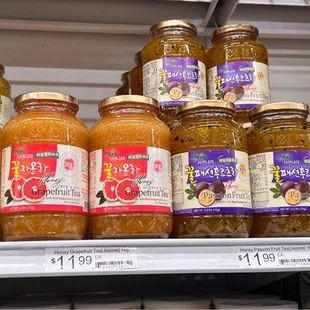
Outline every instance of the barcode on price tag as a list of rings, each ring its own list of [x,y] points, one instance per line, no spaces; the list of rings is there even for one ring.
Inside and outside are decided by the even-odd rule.
[[[45,270],[49,272],[61,272],[92,271],[113,270],[138,269],[138,255],[136,248],[126,247],[115,248],[109,247],[98,247],[92,248],[88,247],[86,248],[47,248],[45,251]]]
[[[241,268],[273,268],[277,267],[288,268],[295,268],[310,267],[310,246],[304,245],[291,245],[271,246],[245,246],[236,248],[236,258],[238,263]]]

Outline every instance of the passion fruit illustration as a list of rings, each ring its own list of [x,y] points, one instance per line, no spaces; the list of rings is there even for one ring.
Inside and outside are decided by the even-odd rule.
[[[209,188],[209,183],[205,182],[200,182],[195,185],[194,194],[197,199],[202,190],[204,190]]]
[[[124,203],[128,204],[133,203],[138,199],[139,195],[140,188],[139,188],[138,184],[135,183],[133,179],[122,179],[124,180],[120,181],[116,187],[116,195],[119,200]]]
[[[185,82],[180,82],[178,85],[178,87],[182,90],[182,94],[183,96],[187,96],[190,92],[190,86],[188,82],[184,81]]]
[[[295,187],[295,183],[291,181],[287,181],[287,182],[282,183],[280,189],[280,193],[284,198],[288,190],[296,188]]]
[[[231,92],[232,88],[233,87],[227,86],[225,86],[222,90],[221,95],[222,93],[221,97],[222,95],[222,99],[224,99],[225,95],[230,92]]]
[[[310,187],[308,182],[304,180],[299,181],[295,186],[295,189],[300,192],[302,200],[303,199],[308,199],[309,197]]]
[[[237,100],[237,97],[235,93],[231,92],[227,92],[223,98],[224,100],[228,102],[233,103]]]
[[[235,94],[236,98],[237,99],[241,99],[243,96],[245,91],[244,90],[243,86],[239,84],[238,84],[232,88],[231,91],[231,92]]]
[[[39,178],[37,177],[32,177],[24,181],[22,188],[22,194],[25,199],[29,202],[33,203],[37,203],[43,200],[46,194],[47,188],[46,184]]]
[[[216,182],[212,182],[209,187],[209,190],[213,192],[216,200],[222,200],[226,192],[225,185],[220,181],[214,181]]]
[[[173,88],[178,87],[178,82],[169,82],[167,88],[167,93],[171,93],[170,92]]]
[[[10,193],[12,198],[17,201],[20,201],[24,199],[23,193],[22,192],[22,188],[25,181],[25,180],[23,177],[19,176],[11,181],[10,189]]]
[[[118,200],[118,198],[116,194],[116,188],[118,184],[118,180],[114,178],[109,179],[111,180],[106,180],[103,184],[103,189],[102,187],[103,194],[107,201],[114,202]]]

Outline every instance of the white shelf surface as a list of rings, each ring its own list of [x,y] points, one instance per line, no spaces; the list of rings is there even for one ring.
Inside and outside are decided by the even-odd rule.
[[[158,274],[219,273],[251,273],[274,272],[293,272],[306,271],[310,269],[310,238],[271,238],[267,239],[179,239],[107,240],[55,241],[4,242],[0,244],[0,278],[37,277],[48,277],[89,275],[113,275]],[[119,261],[130,265],[124,268],[120,268]],[[92,262],[88,265],[86,264],[87,256],[91,256]],[[258,252],[261,265],[257,263],[255,256]],[[75,269],[72,269],[72,254],[74,254]],[[244,257],[249,252],[249,263]],[[61,256],[63,256],[63,268],[61,269]],[[84,261],[84,267],[78,264]],[[100,262],[101,268],[94,262]],[[243,259],[240,263],[240,255]]]

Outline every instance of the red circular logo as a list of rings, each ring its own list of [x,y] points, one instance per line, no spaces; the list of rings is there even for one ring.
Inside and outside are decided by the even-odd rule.
[[[161,173],[163,169],[163,163],[159,160],[158,159],[154,161],[153,164],[153,168],[156,173]]]

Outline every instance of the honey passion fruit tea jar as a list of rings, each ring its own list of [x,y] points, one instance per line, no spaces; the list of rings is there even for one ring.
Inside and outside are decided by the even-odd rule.
[[[126,71],[128,72],[124,72],[121,76],[121,78],[122,86],[117,89],[115,94],[118,95],[128,95],[129,93],[129,71]]]
[[[294,102],[278,102],[264,105],[256,108],[249,113],[253,126],[249,129],[248,136],[251,184],[254,216],[253,221],[253,237],[310,236],[310,200],[309,196],[310,190],[309,184],[310,180],[310,125],[307,121],[308,111],[308,106],[302,103]]]
[[[214,45],[207,53],[207,74],[208,98],[228,101],[235,104],[237,109],[236,116],[236,120],[241,123],[245,123],[249,122],[248,114],[249,110],[259,105],[269,103],[270,101],[269,83],[268,56],[266,48],[260,43],[257,40],[259,32],[257,28],[249,25],[238,24],[236,25],[230,25],[222,27],[216,30],[213,35],[212,41]]]
[[[42,92],[22,94],[15,99],[15,110],[18,114],[4,126],[2,144],[1,208],[1,222],[4,240],[59,239],[80,239],[84,237],[87,227],[88,197],[88,132],[86,126],[75,116],[78,110],[78,101],[72,96],[60,93]]]
[[[178,111],[179,123],[172,131],[172,167],[173,189],[174,235],[178,237],[248,237],[250,233],[252,224],[252,214],[246,130],[233,120],[235,113],[235,108],[232,103],[214,100],[202,100],[183,104]]]
[[[136,64],[134,68],[130,70],[129,75],[130,94],[133,95],[143,95],[143,85],[142,66],[142,52],[140,51],[135,54],[135,55],[134,59]]]
[[[171,127],[175,126],[176,122],[176,116],[175,111],[176,107],[186,102],[195,100],[206,99],[206,78],[205,55],[205,50],[203,46],[197,39],[197,30],[195,26],[182,20],[170,20],[153,25],[150,29],[150,34],[151,40],[144,48],[142,53],[143,73],[143,95],[157,99],[160,103],[160,111],[161,119]]]
[[[171,138],[169,128],[157,118],[158,108],[158,102],[154,99],[142,96],[118,96],[105,99],[98,105],[101,118],[91,129],[90,134],[90,213],[91,234],[93,238],[168,237],[172,229],[172,198],[170,140]]]

